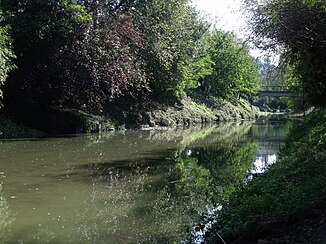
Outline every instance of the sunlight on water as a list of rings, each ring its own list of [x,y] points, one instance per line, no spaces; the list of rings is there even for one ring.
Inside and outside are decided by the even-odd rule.
[[[267,155],[257,157],[255,161],[254,162],[254,169],[251,170],[251,173],[254,174],[264,173],[268,168],[271,165],[275,163],[276,163],[277,157],[277,155],[275,154],[265,154]]]

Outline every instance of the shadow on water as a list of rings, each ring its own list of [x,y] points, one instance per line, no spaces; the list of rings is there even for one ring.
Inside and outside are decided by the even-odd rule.
[[[210,223],[215,220],[214,210],[218,209],[232,192],[245,183],[249,175],[257,173],[262,166],[255,163],[264,161],[264,156],[276,155],[285,131],[281,124],[267,124],[268,129],[261,123],[243,122],[235,124],[226,124],[210,127],[160,131],[135,131],[117,132],[99,135],[89,135],[84,137],[56,138],[32,142],[1,143],[2,156],[0,162],[3,167],[2,171],[5,176],[3,188],[4,194],[11,200],[4,203],[9,214],[15,211],[17,218],[7,225],[10,230],[7,240],[13,242],[20,240],[27,242],[40,241],[71,242],[120,243],[151,243],[200,242]]]

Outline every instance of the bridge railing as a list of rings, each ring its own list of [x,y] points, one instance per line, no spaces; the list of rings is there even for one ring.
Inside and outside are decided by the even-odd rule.
[[[303,97],[303,93],[289,90],[286,86],[261,86],[260,89],[257,94],[260,97]]]
[[[259,90],[262,91],[281,91],[279,92],[284,91],[289,91],[289,89],[285,86],[261,86]]]

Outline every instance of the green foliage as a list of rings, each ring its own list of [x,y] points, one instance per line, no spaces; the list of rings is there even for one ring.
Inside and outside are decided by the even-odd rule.
[[[326,192],[323,187],[326,183],[326,154],[325,150],[326,138],[326,110],[321,110],[314,113],[304,120],[301,125],[293,129],[285,146],[281,151],[280,158],[276,164],[272,166],[266,174],[253,180],[241,190],[232,195],[227,205],[225,205],[220,217],[220,222],[225,236],[245,235],[255,235],[259,230],[260,223],[284,221],[299,216],[314,204],[323,203],[326,198]]]
[[[194,51],[198,41],[208,27],[208,24],[199,19],[198,14],[194,9],[188,5],[189,0],[171,0],[165,1],[155,0],[138,4],[140,5],[135,8],[139,11],[137,23],[144,34],[145,42],[145,47],[142,55],[146,63],[146,71],[151,81],[150,86],[154,97],[162,101],[166,101],[180,99],[184,94],[184,89],[188,86],[188,82],[184,78],[187,74],[189,59],[192,59]]]
[[[294,53],[289,54],[288,66],[292,67],[292,71],[290,75],[289,83],[291,87],[295,88],[296,90],[300,90],[307,94],[314,105],[318,105],[325,106],[326,85],[324,81],[326,78],[325,71],[326,73],[326,66],[324,61],[326,57],[325,47],[319,50],[315,50],[311,51],[304,48],[297,53],[293,54]],[[325,20],[326,23],[326,16]],[[326,42],[326,35],[325,40]]]
[[[326,66],[324,61],[326,57],[326,34],[325,30],[326,20],[326,14],[325,1],[315,0],[308,1],[304,0],[271,0],[259,2],[255,0],[246,0],[247,6],[251,13],[250,20],[253,32],[255,36],[257,46],[267,49],[277,50],[280,46],[283,50],[283,58],[285,63],[290,66],[293,75],[292,84],[295,79],[296,86],[300,88],[309,95],[313,103],[317,105],[325,105],[326,86],[324,81],[326,72]]]
[[[212,56],[209,51],[211,47],[209,41],[211,35],[208,30],[201,38],[198,42],[194,54],[194,58],[188,60],[184,65],[184,79],[188,82],[189,86],[188,88],[194,88],[203,89],[204,79],[208,76],[212,75],[214,72],[214,61],[212,60]],[[188,89],[188,93],[192,93],[189,91]]]
[[[245,44],[240,42],[233,34],[225,32],[214,30],[211,34],[206,36],[206,44],[209,48],[207,50],[209,57],[203,57],[209,61],[203,63],[211,65],[212,73],[210,69],[206,68],[206,74],[201,83],[201,88],[208,94],[227,99],[233,100],[241,96],[249,97],[253,95],[258,88],[258,68],[253,58],[249,56],[249,49]]]
[[[1,87],[4,83],[8,77],[9,73],[15,66],[12,64],[11,59],[15,58],[15,56],[12,51],[11,46],[11,40],[8,34],[8,31],[9,27],[7,26],[0,26],[0,107],[2,106],[2,102],[3,94],[1,88]],[[0,21],[1,19],[1,9],[0,11]]]
[[[194,50],[192,56],[187,59],[179,64],[179,68],[183,75],[183,84],[185,84],[185,89],[187,92],[189,88],[197,88],[202,82],[205,77],[210,75],[214,72],[213,68],[214,62],[213,62],[209,53],[209,46],[207,43],[207,37],[209,34],[207,31],[198,41]]]
[[[67,26],[78,25],[83,24],[87,22],[92,20],[92,16],[88,13],[86,7],[83,5],[78,4],[68,3],[68,1],[63,1],[63,6],[67,12],[67,14],[72,16],[73,17],[66,19],[71,21],[69,24],[69,22],[65,25]],[[75,31],[73,30],[75,29],[71,28],[71,32]]]

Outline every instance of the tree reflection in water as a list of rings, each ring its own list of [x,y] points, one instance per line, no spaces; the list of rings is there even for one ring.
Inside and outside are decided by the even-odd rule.
[[[170,149],[165,152],[163,157],[156,159],[146,159],[132,160],[128,163],[124,162],[117,162],[105,164],[93,164],[88,166],[90,177],[94,185],[93,193],[94,201],[88,201],[84,212],[79,214],[79,231],[87,238],[98,241],[103,240],[103,235],[125,242],[127,237],[138,242],[146,242],[170,243],[176,241],[186,240],[190,235],[195,224],[199,222],[203,215],[225,200],[227,195],[231,193],[237,187],[241,186],[253,164],[257,150],[256,143],[244,143],[240,142],[250,129],[250,123],[244,123],[238,126],[231,124],[229,126],[204,128],[199,131],[193,130],[185,131],[181,134],[167,131],[162,133],[152,132],[149,137],[142,137],[144,145],[148,139],[152,145],[164,139],[165,141],[179,139],[178,149]],[[80,223],[89,222],[90,216],[95,216],[93,225],[84,225]],[[99,189],[96,185],[102,181],[106,182],[106,189]],[[108,208],[101,209],[96,205],[101,202]],[[106,235],[102,232],[106,229]]]
[[[28,186],[42,187],[42,191],[32,191],[19,195],[21,201],[13,201],[11,206],[16,212],[22,209],[32,209],[37,204],[31,215],[25,215],[25,211],[19,213],[10,232],[20,239],[11,238],[7,239],[12,242],[19,240],[26,242],[41,241],[77,243],[85,242],[102,243],[169,243],[187,241],[196,242],[198,235],[189,240],[191,232],[201,233],[206,224],[215,219],[214,215],[231,193],[245,182],[259,153],[258,147],[270,150],[276,141],[274,137],[279,135],[278,131],[271,132],[272,125],[265,132],[263,126],[249,122],[235,123],[202,128],[195,128],[161,131],[130,131],[83,137],[46,140],[24,143],[4,144],[4,153],[13,151],[22,153],[6,154],[8,158],[16,163],[14,169],[9,165],[10,160],[3,158],[4,170],[15,172],[15,168],[21,168],[23,172],[31,172],[22,180],[23,175],[7,177],[7,184],[15,185],[15,193],[22,182],[28,182]],[[8,220],[6,226],[9,227],[11,213],[8,209],[8,203],[1,198],[1,220]],[[264,145],[266,139],[272,136],[273,140]],[[41,156],[43,160],[35,160]],[[9,146],[16,150],[9,150]],[[30,161],[26,160],[27,154]]]
[[[197,225],[194,229],[195,232],[193,238],[198,239],[198,234],[203,233],[204,228],[214,222],[216,217],[214,212],[218,211],[231,193],[236,189],[242,186],[255,158],[258,146],[254,143],[248,143],[235,145],[230,142],[224,145],[200,148],[191,150],[193,154],[186,153],[181,153],[179,159],[177,166],[179,170],[180,180],[177,184],[177,192],[185,198],[184,202],[188,201],[187,205],[192,207],[192,211],[198,215],[193,217],[193,220],[197,219]]]

